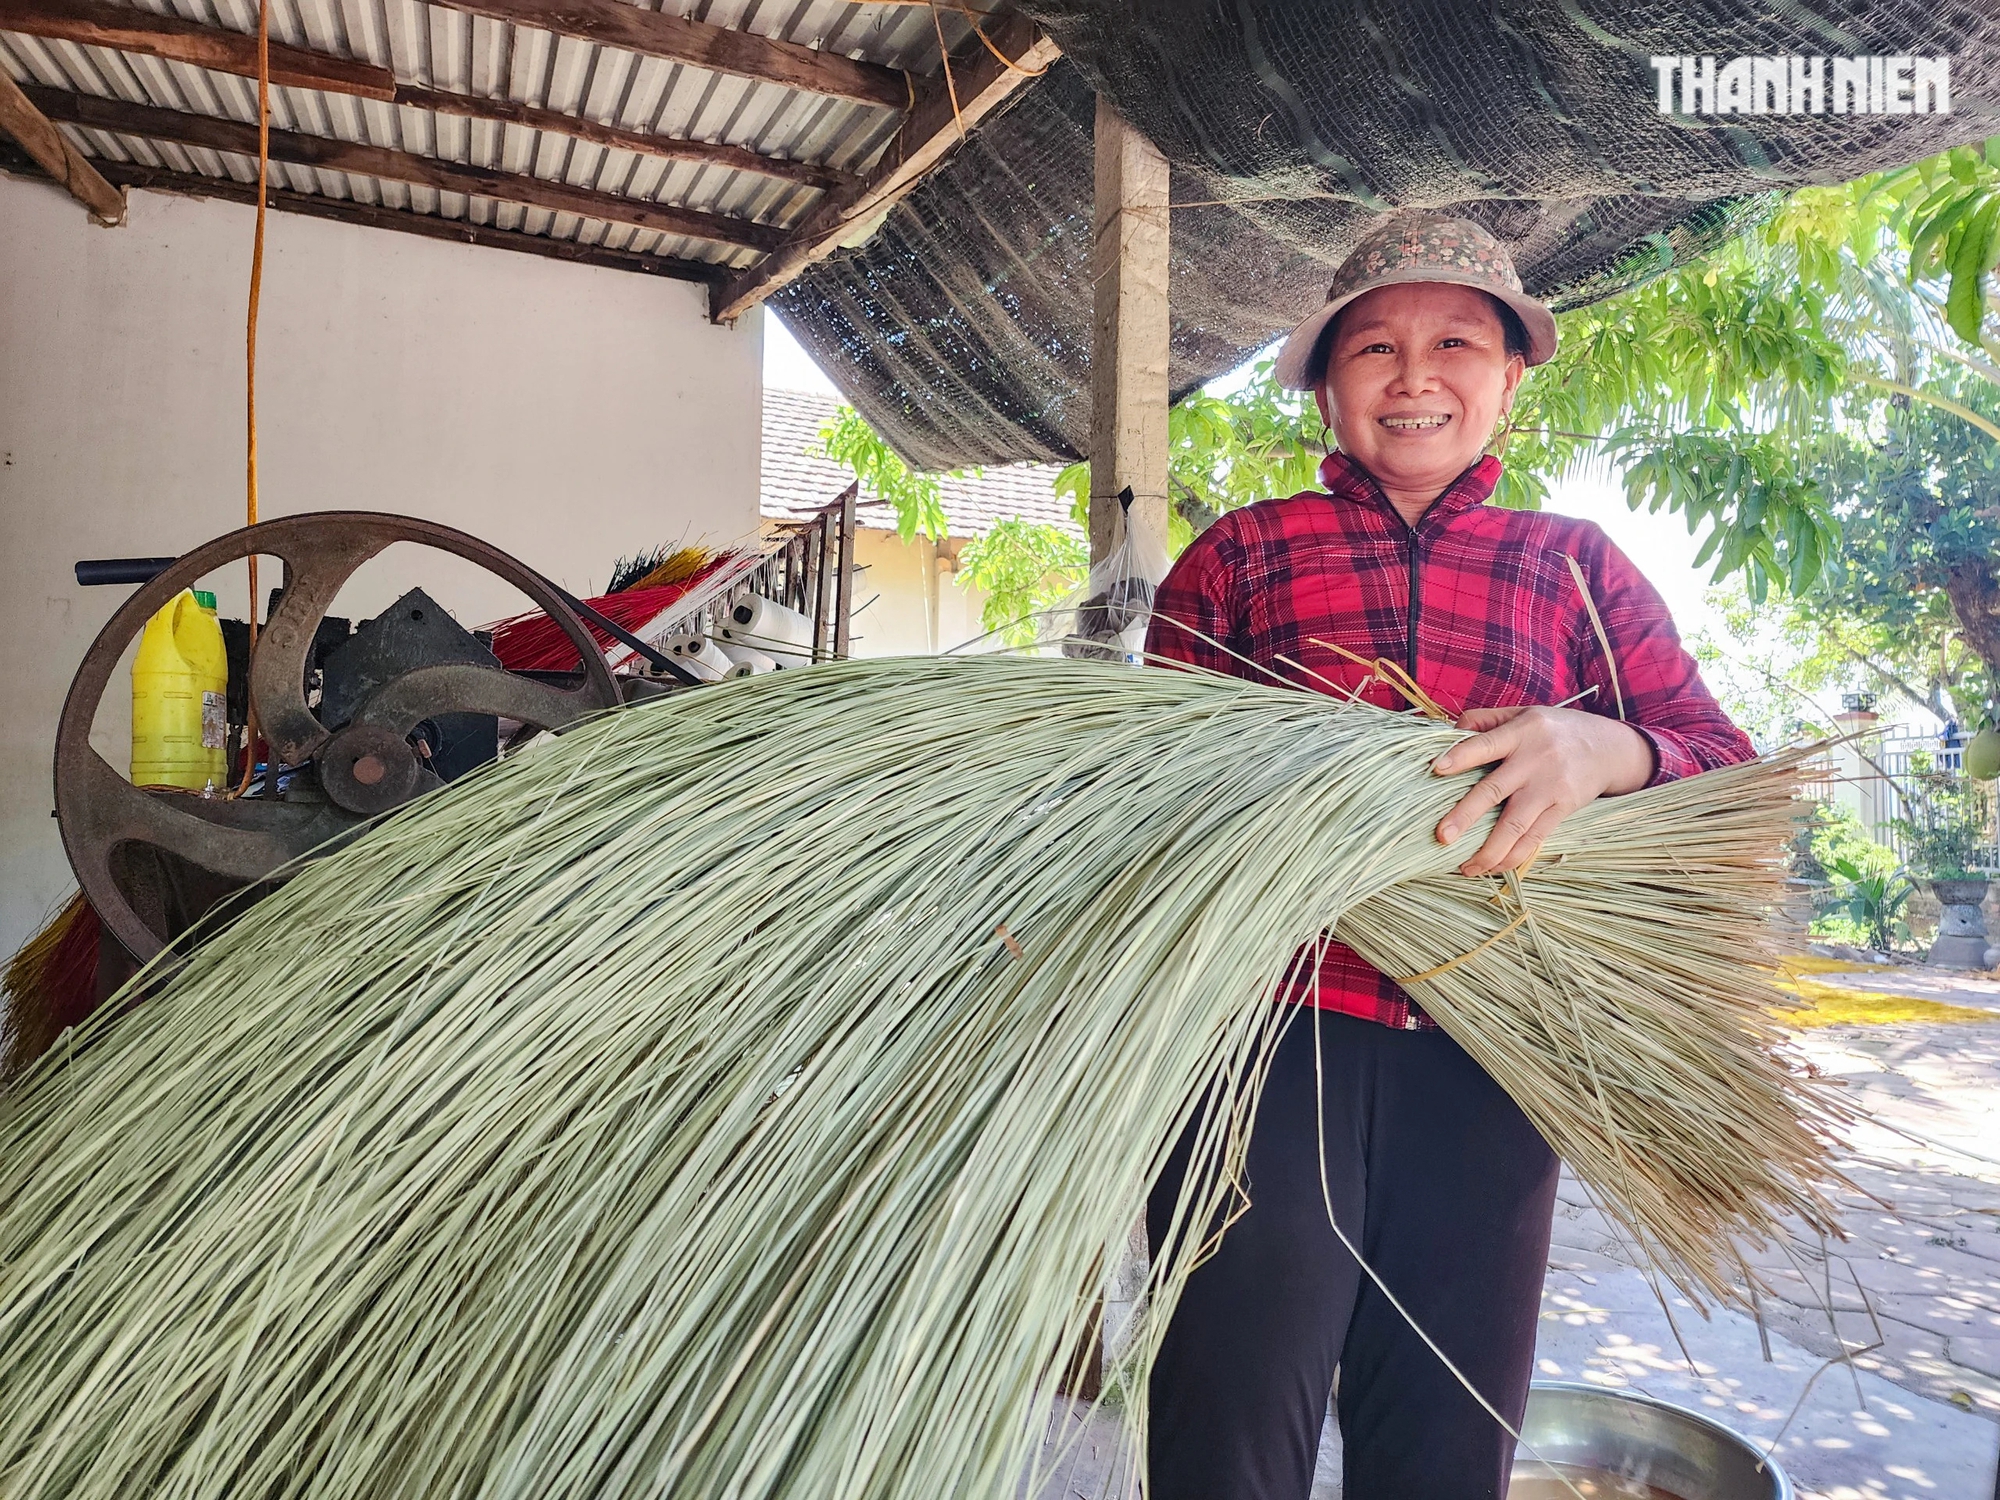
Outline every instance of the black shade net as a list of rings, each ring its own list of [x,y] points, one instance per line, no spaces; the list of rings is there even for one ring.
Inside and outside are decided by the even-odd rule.
[[[1088,443],[1094,94],[1099,90],[1167,156],[1171,177],[1172,390],[1175,397],[1236,366],[1317,305],[1345,251],[1376,216],[1402,207],[1453,206],[1507,242],[1527,288],[1562,309],[1609,296],[1715,247],[1758,218],[1781,188],[1849,180],[2000,131],[2000,5],[1774,1],[1721,4],[1535,0],[1459,5],[1313,0],[1022,0],[1066,54],[897,207],[870,242],[818,265],[772,299],[779,314],[867,419],[908,462],[925,469],[1079,457]],[[1660,115],[1654,55],[1950,55],[1953,113],[1918,115]]]

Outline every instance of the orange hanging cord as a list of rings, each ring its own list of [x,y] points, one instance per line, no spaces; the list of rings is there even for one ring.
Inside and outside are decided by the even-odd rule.
[[[967,135],[952,70],[949,50],[946,44],[936,0],[931,0],[930,8],[939,47],[945,81],[959,137],[962,141]]]
[[[259,487],[256,400],[256,357],[268,195],[270,96],[269,87],[269,0],[260,0],[258,39],[258,96],[259,124],[258,190],[246,330],[247,524],[254,525],[258,520]],[[255,630],[256,607],[254,585],[250,629]],[[249,558],[253,576],[257,559]]]
[[[260,0],[258,15],[258,105],[259,127],[258,182],[255,228],[246,325],[246,525],[255,526],[259,519],[258,432],[256,408],[256,359],[268,192],[270,95],[269,34],[269,0]],[[243,774],[234,794],[241,797],[250,785],[256,762],[257,726],[253,699],[246,716]],[[258,637],[259,592],[258,559],[254,550],[247,558],[249,599],[248,630],[250,651],[253,659]]]

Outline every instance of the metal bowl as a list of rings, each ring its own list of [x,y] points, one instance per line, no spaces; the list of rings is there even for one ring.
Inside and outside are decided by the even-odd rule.
[[[1515,1467],[1515,1479],[1548,1472],[1527,1455],[1529,1447],[1545,1462],[1638,1482],[1681,1500],[1794,1500],[1794,1487],[1774,1462],[1760,1464],[1761,1450],[1744,1437],[1704,1415],[1638,1393],[1567,1382],[1536,1382],[1531,1388],[1522,1430],[1524,1442]]]

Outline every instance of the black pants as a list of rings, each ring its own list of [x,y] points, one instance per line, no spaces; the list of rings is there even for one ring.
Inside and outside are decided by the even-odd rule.
[[[1336,1365],[1347,1500],[1495,1500],[1505,1494],[1514,1443],[1414,1333],[1332,1233],[1322,1195],[1315,1109],[1314,1016],[1302,1010],[1280,1043],[1253,1128],[1246,1165],[1250,1205],[1192,1277],[1167,1330],[1150,1385],[1150,1500],[1307,1500]],[[1517,1430],[1527,1396],[1559,1165],[1549,1147],[1493,1080],[1441,1031],[1408,1032],[1325,1012],[1319,1018],[1328,1189],[1340,1226],[1415,1319]],[[1151,1244],[1163,1245],[1192,1140],[1184,1138],[1152,1195],[1147,1216]]]

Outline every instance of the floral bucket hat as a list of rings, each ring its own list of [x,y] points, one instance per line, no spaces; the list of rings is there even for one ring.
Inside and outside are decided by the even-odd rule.
[[[1558,347],[1555,320],[1547,306],[1526,294],[1506,249],[1485,229],[1472,221],[1433,210],[1417,209],[1394,214],[1360,240],[1339,267],[1323,306],[1292,329],[1277,360],[1275,375],[1281,387],[1308,391],[1320,372],[1310,368],[1322,332],[1343,307],[1368,291],[1387,285],[1430,282],[1464,285],[1490,294],[1517,312],[1529,336],[1528,366],[1549,360]]]

